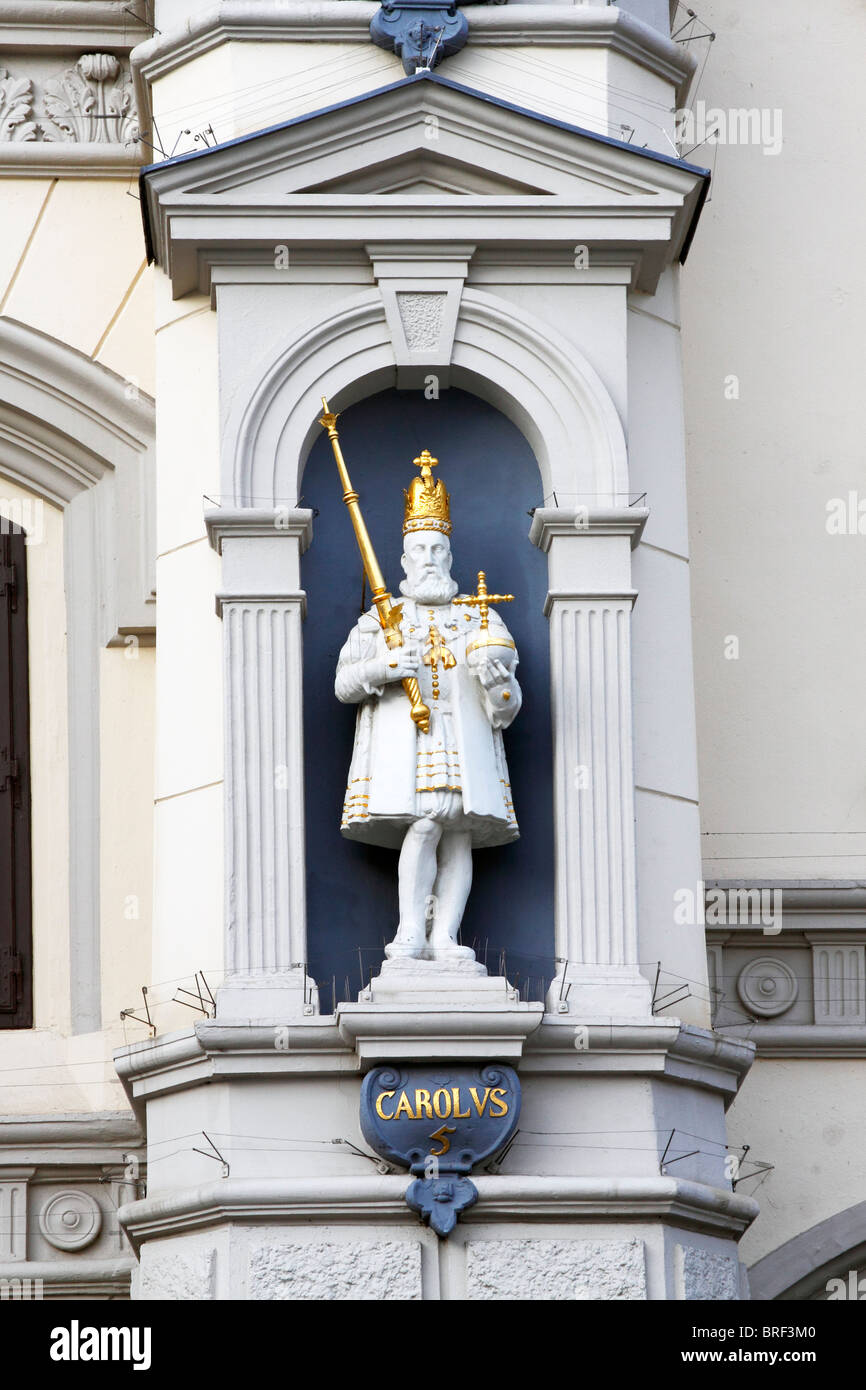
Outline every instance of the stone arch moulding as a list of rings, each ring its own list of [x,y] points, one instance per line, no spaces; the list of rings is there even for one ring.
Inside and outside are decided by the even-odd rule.
[[[121,377],[67,345],[23,323],[0,316],[0,495],[4,475],[63,511],[67,657],[67,720],[69,751],[69,926],[71,1027],[78,1034],[101,1028],[99,929],[100,714],[98,705],[100,648],[134,632],[142,642],[153,642],[154,486],[154,405],[144,393],[132,393]]]
[[[748,1270],[751,1297],[755,1301],[797,1301],[810,1300],[825,1290],[829,1278],[841,1278],[847,1282],[849,1272],[860,1269],[866,1261],[866,1201],[836,1213],[795,1236],[765,1256]]]
[[[101,640],[107,643],[121,631],[150,632],[153,627],[154,552],[153,491],[154,402],[121,377],[67,345],[23,323],[0,316],[0,473],[66,512],[66,527],[74,532],[80,514],[95,504],[89,499],[99,494],[99,543],[101,565],[98,577],[103,624]]]
[[[463,292],[453,346],[450,381],[488,401],[514,422],[532,447],[541,472],[544,493],[603,505],[626,505],[628,490],[627,445],[618,412],[602,381],[580,352],[550,327],[489,293],[467,288]],[[396,362],[379,291],[367,290],[345,301],[328,319],[311,324],[257,376],[226,424],[223,458],[223,492],[240,506],[297,503],[305,461],[317,433],[323,393],[337,411],[396,383]]]

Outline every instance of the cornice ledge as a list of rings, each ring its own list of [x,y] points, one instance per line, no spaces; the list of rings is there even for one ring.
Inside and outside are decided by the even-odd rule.
[[[233,1221],[245,1223],[304,1223],[310,1221],[391,1221],[405,1225],[408,1216],[404,1195],[411,1178],[407,1175],[254,1179],[226,1179],[120,1206],[119,1221],[136,1250],[147,1239],[172,1235]],[[664,1177],[626,1178],[585,1178],[475,1175],[473,1179],[479,1191],[479,1205],[463,1216],[465,1224],[525,1218],[583,1221],[588,1218],[669,1217],[696,1230],[742,1233],[758,1214],[758,1204],[751,1198],[696,1182]]]
[[[124,0],[0,0],[0,45],[4,50],[41,48],[78,50],[87,49],[124,53],[148,38],[151,29],[137,20]],[[146,8],[143,0],[140,9]]]
[[[243,1023],[224,1023],[217,1019],[195,1024],[195,1031],[202,1048],[210,1055],[228,1053],[240,1055],[253,1054],[274,1055],[274,1026]],[[340,1052],[351,1057],[351,1050],[343,1041],[333,1016],[315,1015],[297,1022],[275,1025],[285,1029],[286,1053],[301,1052],[308,1055],[323,1052]]]
[[[0,1161],[4,1149],[25,1147],[34,1151],[59,1145],[65,1149],[80,1147],[85,1158],[87,1150],[115,1143],[137,1145],[143,1142],[143,1132],[134,1114],[129,1111],[102,1112],[54,1115],[16,1115],[0,1116]]]
[[[608,1073],[640,1071],[644,1074],[665,1076],[721,1093],[729,1104],[754,1061],[755,1047],[747,1036],[732,1036],[663,1017],[650,1021],[583,1025],[580,1050],[575,1049],[575,1026],[578,1021],[547,1013],[541,1026],[529,1041],[520,1067],[521,1073],[600,1070]]]
[[[206,1053],[199,1043],[194,1028],[128,1044],[113,1053],[113,1063],[118,1077],[137,1116],[143,1121],[142,1101],[151,1091],[160,1087],[149,1084],[169,1076],[173,1084],[180,1088],[209,1078],[211,1074]]]
[[[772,1057],[799,1058],[856,1058],[866,1056],[866,1026],[851,1024],[819,1025],[815,1024],[783,1025],[744,1023],[725,1030],[727,1034],[740,1040],[750,1040],[759,1058]]]
[[[145,1103],[154,1095],[183,1090],[209,1081],[218,1076],[267,1078],[297,1074],[358,1073],[358,1058],[341,1037],[332,1016],[315,1016],[296,1023],[258,1025],[245,1023],[229,1024],[214,1020],[199,1022],[190,1030],[142,1041],[114,1052],[114,1067],[137,1116],[143,1125]],[[286,1028],[285,1048],[275,1049],[275,1028]]]
[[[682,1024],[677,1038],[668,1053],[665,1070],[667,1076],[722,1093],[727,1107],[734,1099],[755,1058],[755,1044],[746,1038],[734,1037],[688,1024]]]
[[[545,553],[549,551],[552,540],[556,537],[629,535],[632,550],[638,545],[650,513],[647,507],[624,507],[538,507],[533,513],[529,536],[530,541]]]
[[[668,1216],[697,1229],[742,1233],[758,1215],[759,1205],[753,1198],[694,1181],[663,1177],[570,1178],[571,1177],[507,1176],[474,1176],[480,1202],[470,1218],[468,1214],[461,1219],[481,1221],[491,1216],[510,1217],[594,1218],[643,1215],[659,1218]]]
[[[697,65],[696,58],[679,45],[629,12],[610,5],[605,7],[567,4],[510,4],[501,6],[462,6],[470,23],[470,39],[490,45],[523,43],[580,46],[608,46],[675,84],[679,95],[685,95]]]
[[[88,1286],[118,1283],[122,1286],[128,1286],[130,1276],[137,1262],[130,1256],[102,1259],[87,1259],[73,1253],[72,1259],[52,1261],[17,1261],[0,1263],[0,1280],[5,1281],[16,1279],[41,1279],[46,1288],[64,1287],[67,1297],[74,1296],[74,1291],[66,1286]],[[12,1297],[8,1292],[3,1297]]]
[[[681,1026],[678,1020],[660,1017],[643,1020],[610,1021],[580,1025],[585,1032],[587,1046],[582,1049],[582,1055],[629,1053],[640,1050],[656,1053],[669,1050],[675,1043]],[[574,1033],[580,1021],[574,1016],[568,1017],[546,1012],[540,1026],[528,1042],[527,1059],[534,1054],[546,1052],[574,1052]]]
[[[301,0],[289,6],[275,6],[271,0],[223,0],[177,29],[153,37],[138,46],[132,56],[134,79],[150,82],[230,40],[269,42],[325,42],[370,43],[369,25],[379,6],[366,0]],[[470,41],[479,46],[545,44],[577,46],[605,46],[630,58],[677,86],[678,98],[686,94],[697,60],[680,45],[621,9],[583,5],[517,3],[499,7],[463,6],[470,24]]]
[[[148,1238],[204,1228],[230,1220],[248,1222],[299,1221],[327,1217],[339,1219],[393,1219],[407,1216],[404,1194],[411,1179],[409,1174],[393,1176],[377,1176],[253,1179],[226,1179],[125,1204],[118,1209],[118,1218],[135,1250]]]
[[[705,890],[719,889],[726,893],[732,891],[779,891],[782,895],[782,912],[812,913],[827,912],[861,912],[866,909],[866,882],[858,880],[823,880],[769,879],[708,879],[705,883]],[[733,928],[729,925],[723,931],[730,932]],[[708,923],[708,931],[712,929]]]
[[[70,142],[66,144],[37,141],[2,141],[0,145],[0,177],[92,177],[130,178],[143,164],[139,146],[89,142]]]
[[[684,1023],[679,1026],[678,1036],[671,1049],[671,1055],[732,1071],[742,1079],[750,1069],[755,1055],[754,1045],[747,1040],[728,1037],[718,1031],[701,1028],[695,1025]]]

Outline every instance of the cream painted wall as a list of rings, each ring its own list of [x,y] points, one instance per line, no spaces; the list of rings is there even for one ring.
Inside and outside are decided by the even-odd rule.
[[[864,1200],[863,1179],[863,1154],[866,1149],[866,1112],[861,1102],[864,1064],[861,1059],[843,1060],[766,1059],[756,1062],[727,1116],[730,1146],[752,1145],[748,1158],[775,1165],[763,1181],[745,1178],[738,1191],[753,1193],[760,1203],[760,1214],[740,1244],[741,1257],[748,1266],[809,1227]],[[751,1171],[748,1161],[742,1173]]]
[[[153,109],[163,147],[168,154],[177,147],[178,152],[203,148],[194,136],[211,125],[218,142],[256,131],[307,112],[325,107],[399,80],[405,75],[399,58],[370,44],[318,42],[276,43],[236,42],[223,44],[152,82]]]
[[[192,1017],[188,1009],[170,1002],[178,982],[189,988],[194,971],[204,971],[212,988],[220,983],[223,966],[222,849],[223,826],[222,627],[213,600],[220,587],[220,561],[206,538],[202,509],[219,501],[218,387],[216,319],[207,297],[192,295],[174,303],[166,277],[157,275],[157,432],[159,437],[157,503],[157,621],[159,636],[156,684],[158,738],[156,768],[154,939],[150,979],[159,987],[159,1031],[188,1025]]]
[[[155,648],[143,647],[132,638],[124,648],[108,648],[101,654],[101,700],[110,717],[103,721],[100,756],[101,870],[101,962],[103,1018],[106,1031],[119,1036],[118,1042],[137,1036],[132,1023],[120,1028],[120,1011],[133,1006],[140,1013],[140,985],[151,983],[151,931],[153,859],[153,817]]]
[[[151,396],[154,391],[154,340],[153,271],[146,270],[139,201],[128,179],[80,179],[4,178],[0,184],[3,212],[3,234],[0,240],[0,314],[30,325],[99,361]]]
[[[711,106],[781,109],[783,148],[775,157],[749,145],[718,146],[714,189],[682,278],[684,365],[704,867],[706,877],[861,878],[866,874],[866,776],[863,755],[866,601],[866,534],[827,534],[827,507],[833,498],[865,497],[861,423],[853,404],[862,397],[862,319],[866,271],[853,231],[864,215],[860,118],[861,55],[866,41],[866,10],[855,0],[819,11],[806,0],[773,0],[756,6],[709,0],[700,15],[717,34],[699,95]],[[736,376],[740,398],[726,400],[726,378]],[[739,659],[725,659],[727,637],[739,641]]]
[[[29,223],[24,249],[8,281],[2,301],[2,313],[29,324],[91,356],[96,356],[142,271],[145,261],[137,198],[126,196],[126,183],[118,180],[54,179],[34,217],[33,199],[18,198],[17,241],[21,240],[23,228]]]
[[[153,267],[148,268],[142,263],[116,312],[101,337],[94,359],[123,377],[131,384],[150,396],[155,396],[154,283],[158,271]]]
[[[31,178],[11,178],[4,181],[2,189],[3,211],[3,235],[0,239],[0,312],[6,312],[6,302],[15,277],[49,196],[57,181],[53,179]]]

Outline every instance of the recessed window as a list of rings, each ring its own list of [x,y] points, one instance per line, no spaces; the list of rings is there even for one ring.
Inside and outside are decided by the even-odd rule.
[[[22,529],[0,518],[0,1028],[31,1028],[32,1024],[31,867],[30,826],[30,755],[26,538]]]

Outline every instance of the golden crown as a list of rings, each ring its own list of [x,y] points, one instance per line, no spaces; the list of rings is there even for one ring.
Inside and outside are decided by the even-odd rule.
[[[425,449],[412,463],[421,469],[420,476],[414,477],[408,489],[403,491],[405,500],[403,534],[413,531],[435,529],[450,535],[452,528],[450,518],[450,502],[449,495],[441,479],[434,482],[432,470],[440,462]]]

